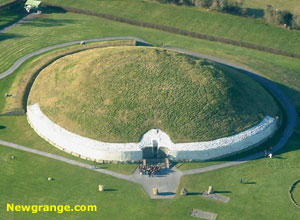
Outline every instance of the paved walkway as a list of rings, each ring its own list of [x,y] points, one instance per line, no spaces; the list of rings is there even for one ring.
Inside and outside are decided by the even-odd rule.
[[[165,170],[159,175],[155,177],[142,176],[136,170],[131,176],[119,174],[105,169],[93,169],[94,171],[102,173],[133,182],[142,185],[143,189],[148,193],[151,198],[174,198],[181,176],[206,172],[222,168],[241,164],[251,160],[259,158],[264,156],[264,152],[260,152],[241,159],[207,167],[184,171],[179,171],[174,168],[169,171]],[[244,68],[223,60],[180,48],[166,47],[168,49],[185,53],[191,55],[215,61],[244,71],[245,73],[261,83],[275,96],[285,109],[287,114],[287,125],[280,140],[273,148],[273,153],[282,148],[287,142],[293,132],[297,122],[297,114],[294,106],[273,82],[264,78],[256,73]],[[45,152],[3,141],[0,140],[0,144],[6,146],[17,149],[36,154],[82,167],[92,169],[90,165],[52,154]],[[0,79],[12,74],[23,62],[32,57],[50,50],[80,43],[82,41],[74,41],[66,43],[50,46],[31,53],[22,57],[18,60],[6,71],[0,74]],[[100,38],[85,40],[87,42],[92,42],[110,40],[131,39],[139,41],[149,45],[150,44],[136,37],[108,37],[106,38]],[[152,192],[153,187],[157,187],[160,193],[159,196],[155,197]]]
[[[2,73],[0,75],[0,79],[4,78],[11,74],[23,63],[29,59],[37,55],[50,51],[55,49],[69,46],[79,44],[83,40],[78,40],[80,41],[74,41],[58,44],[40,49],[36,51],[30,53],[20,58],[15,62],[13,64],[11,67]],[[144,44],[147,45],[151,46],[152,45],[148,43],[141,39],[136,37],[125,36],[121,36],[119,37],[111,37],[99,38],[84,40],[86,43],[97,42],[103,41],[120,40],[135,40]]]

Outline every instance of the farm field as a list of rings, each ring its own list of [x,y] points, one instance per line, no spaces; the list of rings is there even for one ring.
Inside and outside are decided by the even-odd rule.
[[[274,6],[276,8],[283,10],[289,10],[292,12],[294,12],[300,9],[300,5],[298,0],[266,0],[262,1],[258,0],[245,0],[244,5],[245,6],[243,7],[264,9],[266,5],[270,4]]]
[[[84,2],[80,0],[67,0],[62,2],[58,0],[46,0],[47,3],[55,3],[60,5],[83,9],[101,13],[112,14],[116,16],[128,18],[139,21],[148,22],[154,24],[164,25],[174,27],[185,30],[205,34],[246,42],[254,43],[260,45],[283,50],[296,53],[299,53],[300,45],[298,40],[300,35],[299,31],[289,30],[265,23],[262,19],[255,19],[221,13],[204,11],[191,7],[184,7],[166,4],[162,4],[145,1],[92,1]]]

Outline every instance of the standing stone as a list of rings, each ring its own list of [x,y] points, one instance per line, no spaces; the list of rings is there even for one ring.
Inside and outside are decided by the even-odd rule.
[[[181,197],[182,196],[186,196],[188,194],[188,190],[186,188],[182,188],[180,192]]]
[[[147,162],[146,163],[146,159],[143,159],[142,161],[143,167],[145,167]]]
[[[165,158],[165,167],[166,169],[170,169],[170,163],[169,158]]]
[[[103,185],[99,185],[99,191],[102,192],[104,191],[104,186]]]
[[[153,188],[153,195],[157,196],[158,194],[158,188]]]
[[[208,191],[208,195],[209,195],[214,193],[213,188],[212,186],[209,186]]]

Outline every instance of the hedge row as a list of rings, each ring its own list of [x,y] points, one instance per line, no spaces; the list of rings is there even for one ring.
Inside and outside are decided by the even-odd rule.
[[[296,58],[300,59],[300,54],[297,54],[277,49],[267,47],[251,43],[234,40],[214,36],[210,35],[193,32],[180,29],[173,27],[155,24],[144,22],[134,20],[126,18],[114,16],[115,15],[109,14],[99,13],[81,9],[64,6],[48,3],[44,3],[45,6],[59,8],[69,12],[75,13],[95,16],[110,20],[116,21],[133,25],[160,30],[176,34],[178,34],[195,38],[203,39],[211,41],[219,42],[243,47],[262,51],[280,55]]]

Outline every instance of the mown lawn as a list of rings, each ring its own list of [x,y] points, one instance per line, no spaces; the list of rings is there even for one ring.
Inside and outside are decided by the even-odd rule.
[[[257,219],[270,220],[277,219],[294,220],[300,218],[300,213],[290,200],[288,192],[289,188],[298,176],[300,164],[298,159],[299,155],[299,136],[294,136],[281,154],[277,154],[273,159],[263,159],[245,164],[196,175],[184,176],[180,184],[179,190],[183,187],[187,188],[190,194],[184,197],[177,195],[173,200],[150,200],[143,190],[141,186],[92,171],[28,153],[15,150],[0,146],[0,170],[1,174],[0,185],[0,217],[4,219],[69,219],[119,219],[123,218],[130,219],[193,219],[189,215],[192,208],[218,213],[218,219],[230,220],[241,219]],[[19,212],[6,212],[6,203],[45,205],[43,204],[85,205],[94,204],[98,206],[98,212],[73,212],[60,214],[54,213],[41,213],[35,214]],[[201,198],[198,194],[207,189],[211,184],[217,192],[230,197],[229,203],[225,204]],[[102,193],[98,192],[98,184],[104,185],[109,191]],[[47,177],[54,177],[54,181],[48,182]],[[10,159],[11,155],[17,156],[15,160]],[[240,184],[240,178],[243,178],[244,184]]]
[[[167,4],[162,4],[146,1],[134,1],[130,0],[116,1],[94,1],[72,0],[61,1],[57,0],[46,0],[46,2],[55,3],[76,8],[84,9],[96,12],[107,13],[112,14],[116,16],[123,17],[146,22],[174,27],[190,31],[231,39],[247,42],[297,53],[299,53],[300,47],[300,43],[299,39],[300,35],[299,31],[289,30],[265,23],[263,19],[256,19],[215,12],[210,12],[193,7],[184,7]]]

